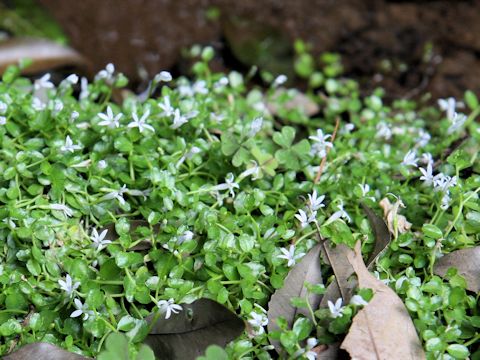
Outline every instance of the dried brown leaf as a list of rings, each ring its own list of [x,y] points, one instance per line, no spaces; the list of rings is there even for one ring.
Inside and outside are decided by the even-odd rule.
[[[319,257],[321,246],[320,243],[311,249],[291,270],[284,281],[284,286],[276,291],[272,296],[268,306],[268,310],[267,315],[269,320],[268,325],[268,332],[279,330],[275,320],[280,317],[285,317],[290,328],[292,326],[295,318],[299,313],[311,319],[311,314],[305,309],[301,308],[297,308],[291,305],[290,300],[294,297],[298,297],[305,298],[307,294],[307,290],[304,284],[307,282],[311,284],[317,284],[322,283],[322,279],[320,265]],[[317,309],[321,299],[321,295],[311,293],[308,298],[309,302],[313,309]],[[270,341],[278,351],[280,347],[278,342]]]
[[[18,350],[11,354],[2,358],[5,360],[71,360],[87,360],[92,359],[67,351],[56,346],[48,343],[32,343],[22,347]]]
[[[359,360],[384,359],[394,360],[419,359],[426,359],[413,323],[403,303],[393,290],[370,274],[364,263],[361,252],[361,243],[357,242],[354,253],[348,254],[348,259],[358,277],[359,287],[373,289],[374,295],[370,301],[354,318],[350,329],[342,344],[341,348],[349,352],[351,357]]]
[[[476,293],[480,292],[480,246],[477,247],[462,249],[450,253],[437,260],[434,267],[434,273],[440,276],[444,277],[449,268],[453,267],[458,270],[458,274],[464,277],[467,283],[467,289]]]
[[[64,46],[52,41],[43,39],[27,38],[14,38],[0,43],[0,74],[4,72],[9,65],[17,65],[19,60],[27,58],[33,61],[31,65],[23,70],[22,72],[26,74],[33,74],[51,70],[57,68],[70,66],[75,67],[84,68],[88,67],[87,60],[76,51],[71,48]]]
[[[405,206],[401,200],[397,200],[394,204],[391,204],[388,198],[384,198],[378,203],[384,212],[384,217],[386,221],[388,229],[392,235],[396,238],[398,234],[404,233],[410,229],[412,224],[407,221],[406,217],[398,213],[400,208]]]
[[[151,347],[154,352],[156,357],[163,360],[193,360],[204,353],[207,347],[214,344],[225,347],[227,343],[241,335],[245,328],[244,323],[236,314],[232,312],[222,305],[210,299],[202,298],[190,304],[182,304],[183,309],[177,314],[173,313],[168,320],[162,317],[157,319],[145,341],[145,343]],[[150,323],[155,320],[154,316],[149,316],[146,320]]]
[[[367,262],[367,266],[370,268],[375,261],[379,256],[386,248],[390,244],[391,236],[388,228],[383,219],[378,216],[373,210],[364,204],[362,206],[369,220],[371,226],[373,230],[375,238],[375,245],[374,250],[370,256]]]
[[[332,267],[335,277],[335,281],[328,286],[320,304],[320,308],[327,307],[328,301],[335,302],[338,298],[342,297],[344,303],[348,303],[356,286],[356,280],[350,277],[355,273],[351,265],[348,261],[347,255],[353,251],[345,244],[339,244],[333,247],[329,241],[325,241],[324,244],[323,255],[324,261]]]

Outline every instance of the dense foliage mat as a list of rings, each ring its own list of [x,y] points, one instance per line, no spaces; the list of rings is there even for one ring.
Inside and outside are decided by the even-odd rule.
[[[207,65],[213,56],[211,48],[191,51],[200,58],[193,68],[195,79],[172,79],[167,71],[157,75],[146,93],[139,96],[120,90],[128,82],[110,63],[91,83],[72,75],[56,86],[45,76],[32,82],[19,76],[20,68],[9,67],[0,84],[0,260],[0,356],[33,342],[49,343],[91,358],[154,358],[144,341],[163,334],[186,344],[167,349],[174,359],[176,350],[204,341],[191,331],[209,331],[236,337],[244,327],[233,312],[246,321],[248,329],[226,347],[210,346],[202,358],[313,358],[340,345],[357,358],[373,350],[388,354],[391,335],[414,345],[420,357],[449,359],[479,356],[480,320],[477,291],[478,251],[455,253],[479,246],[480,220],[479,127],[475,120],[480,111],[476,95],[467,91],[464,104],[448,98],[432,106],[401,100],[385,105],[382,89],[362,99],[356,82],[342,78],[337,56],[326,54],[317,62],[299,42],[296,71],[309,81],[308,97],[284,86],[285,77],[261,74],[269,86],[263,90],[248,83],[253,73],[214,74]],[[406,321],[407,334],[388,333],[378,321]],[[195,311],[201,298],[215,299],[198,319]],[[361,350],[357,345],[365,326],[376,326]],[[437,265],[447,253],[449,262]],[[194,324],[207,318],[205,327]]]

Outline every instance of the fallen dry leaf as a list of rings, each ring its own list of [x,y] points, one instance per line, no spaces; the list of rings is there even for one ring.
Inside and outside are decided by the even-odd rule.
[[[391,204],[388,198],[384,198],[378,203],[384,212],[384,217],[386,221],[388,229],[392,235],[396,238],[398,234],[404,233],[410,229],[412,224],[408,222],[405,216],[398,214],[400,207],[406,207],[401,200],[397,200],[394,204]]]
[[[328,301],[334,302],[341,297],[343,298],[343,303],[348,303],[356,286],[356,280],[350,277],[355,273],[350,263],[348,262],[347,255],[353,251],[350,248],[344,244],[339,244],[334,246],[328,241],[324,242],[323,260],[332,267],[335,277],[335,281],[328,286],[320,304],[321,308],[327,307]]]
[[[449,268],[453,267],[458,270],[458,274],[464,277],[467,283],[467,289],[476,293],[480,292],[480,246],[477,247],[462,249],[450,253],[437,260],[434,267],[434,273],[443,277],[445,276]]]
[[[383,219],[378,216],[373,210],[364,204],[361,204],[369,220],[371,226],[373,230],[375,238],[375,245],[374,250],[370,256],[367,262],[367,266],[370,268],[375,261],[386,248],[390,244],[391,236],[388,228]]]
[[[357,242],[354,253],[347,254],[348,259],[357,275],[360,288],[369,288],[373,290],[374,296],[370,301],[354,318],[350,329],[341,346],[349,353],[351,357],[360,360],[382,359],[395,360],[401,360],[412,359],[416,360],[425,359],[424,353],[413,323],[403,303],[393,290],[370,274],[363,260],[361,252],[361,243]]]
[[[92,360],[89,358],[70,352],[48,343],[32,343],[27,345],[23,346],[18,350],[11,354],[2,358],[5,360],[30,360],[28,359],[37,360]]]
[[[307,290],[304,283],[317,284],[322,283],[322,279],[320,265],[319,257],[321,246],[320,243],[311,249],[291,270],[284,281],[284,286],[276,291],[272,296],[268,306],[268,332],[279,330],[275,320],[281,316],[285,318],[290,328],[291,328],[296,317],[299,313],[309,318],[312,317],[307,309],[297,308],[291,305],[290,300],[294,297],[299,297],[304,298],[307,294]],[[321,299],[321,295],[311,293],[308,299],[313,309],[317,309]],[[270,341],[275,347],[277,351],[281,350],[278,341]]]
[[[4,72],[9,65],[17,65],[19,60],[27,58],[32,60],[32,64],[21,72],[27,74],[33,74],[51,70],[56,68],[70,66],[86,69],[88,65],[86,59],[73,49],[49,40],[30,38],[13,38],[13,39],[5,41],[0,44],[0,74]]]

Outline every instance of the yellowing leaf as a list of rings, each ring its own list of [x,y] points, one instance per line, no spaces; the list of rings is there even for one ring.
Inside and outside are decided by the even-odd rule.
[[[360,288],[369,288],[373,290],[374,295],[370,302],[354,317],[351,327],[341,346],[345,350],[349,353],[351,357],[360,360],[382,359],[395,360],[403,360],[412,359],[416,360],[425,359],[424,353],[413,323],[403,303],[393,290],[370,274],[363,260],[361,252],[361,243],[357,242],[354,253],[347,254],[348,259],[357,275]]]

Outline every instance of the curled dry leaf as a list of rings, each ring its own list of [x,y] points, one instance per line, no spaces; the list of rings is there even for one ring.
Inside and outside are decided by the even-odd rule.
[[[348,259],[357,275],[360,288],[369,288],[373,290],[374,296],[370,301],[354,318],[349,331],[340,348],[347,350],[352,358],[360,360],[382,359],[397,360],[413,359],[415,360],[426,359],[413,323],[403,303],[393,290],[370,274],[362,259],[361,248],[361,243],[357,242],[354,253],[348,254]]]
[[[8,66],[18,64],[19,60],[28,58],[33,61],[31,65],[21,71],[25,74],[33,74],[43,72],[62,67],[74,67],[86,69],[88,65],[86,59],[73,49],[59,44],[55,42],[43,39],[27,38],[14,38],[0,43],[0,73],[3,73]]]
[[[145,341],[145,343],[151,347],[154,352],[156,357],[163,360],[185,360],[194,359],[203,354],[208,346],[214,344],[224,347],[229,342],[241,335],[245,328],[243,320],[234,313],[215,301],[208,299],[200,299],[190,304],[182,304],[182,310],[177,314],[173,313],[169,319],[162,317],[155,321],[150,332]],[[146,318],[147,322],[151,324],[156,318],[152,315]]]
[[[462,249],[450,253],[437,260],[434,267],[434,273],[443,277],[445,276],[449,268],[455,268],[458,270],[458,274],[464,277],[467,283],[467,289],[476,293],[480,292],[480,246],[477,247]]]
[[[294,297],[306,298],[307,290],[304,284],[307,282],[311,284],[321,284],[322,280],[319,257],[321,246],[320,243],[311,249],[301,260],[298,264],[295,265],[284,280],[284,286],[273,294],[268,305],[268,332],[279,330],[275,320],[280,317],[284,317],[291,328],[298,313],[310,318],[312,317],[306,309],[301,308],[297,308],[291,305],[290,300]],[[308,300],[313,309],[317,309],[322,295],[313,294],[309,294]],[[279,342],[271,340],[272,346],[273,344],[278,352],[280,349]]]
[[[408,222],[405,216],[399,214],[399,208],[401,207],[405,208],[405,206],[401,200],[397,200],[394,204],[391,204],[388,198],[384,198],[378,203],[384,212],[384,217],[386,221],[388,229],[392,235],[396,238],[398,234],[404,233],[410,229],[412,224]]]
[[[5,360],[30,360],[28,359],[37,360],[88,360],[92,359],[81,355],[75,353],[69,352],[54,345],[47,343],[32,343],[22,347],[18,350],[2,358]]]

